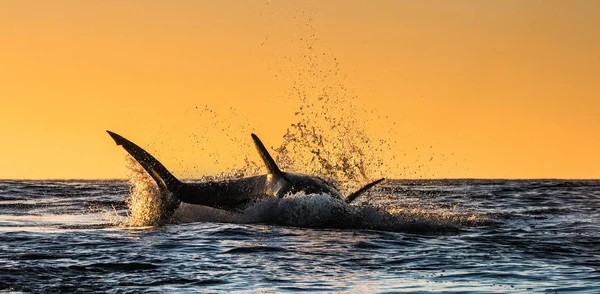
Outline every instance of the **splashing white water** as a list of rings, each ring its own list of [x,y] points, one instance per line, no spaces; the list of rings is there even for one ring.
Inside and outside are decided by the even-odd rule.
[[[341,200],[334,198],[326,194],[308,194],[299,193],[287,198],[274,198],[263,201],[247,208],[244,212],[244,221],[252,223],[266,223],[298,227],[317,228],[367,229],[408,232],[425,234],[448,233],[457,232],[460,227],[481,225],[489,221],[484,216],[456,211],[440,209],[432,210],[414,208],[405,210],[397,208],[391,209],[383,209],[372,206],[358,206],[350,205]]]
[[[126,219],[121,226],[133,227],[155,226],[160,224],[165,221],[164,217],[166,206],[165,200],[168,195],[163,195],[155,182],[147,173],[143,168],[134,158],[127,154],[126,158],[128,174],[128,182],[130,189],[130,193],[126,201],[129,211]]]

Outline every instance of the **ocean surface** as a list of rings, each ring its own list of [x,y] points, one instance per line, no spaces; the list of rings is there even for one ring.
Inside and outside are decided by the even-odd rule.
[[[218,217],[204,222],[167,224],[154,227],[129,227],[125,225],[129,212],[126,202],[130,189],[126,181],[0,181],[0,290],[19,292],[339,292],[455,292],[466,293],[517,292],[600,293],[600,181],[533,180],[529,181],[494,180],[388,180],[343,213],[353,215],[352,222],[342,228],[328,228],[332,218],[341,217],[324,195],[303,195],[270,205],[258,204],[244,212],[253,216],[244,221],[233,217],[229,223]],[[272,214],[267,218],[255,218],[267,209]]]

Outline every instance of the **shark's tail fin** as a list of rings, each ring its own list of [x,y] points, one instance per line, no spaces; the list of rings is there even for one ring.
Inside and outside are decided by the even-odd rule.
[[[122,146],[148,173],[156,182],[161,190],[166,190],[170,192],[176,192],[183,184],[168,171],[160,162],[147,152],[132,142],[113,132],[107,131],[110,136],[115,140],[116,144]]]
[[[377,180],[366,185],[361,188],[355,192],[351,194],[345,199],[346,203],[350,203],[353,201],[365,192],[377,184],[383,181],[385,179],[383,178],[378,180]]]

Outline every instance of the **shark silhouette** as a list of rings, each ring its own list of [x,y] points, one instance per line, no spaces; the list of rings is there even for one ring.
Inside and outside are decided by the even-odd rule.
[[[169,219],[179,207],[182,202],[194,205],[201,205],[233,212],[238,212],[255,203],[270,197],[282,198],[287,195],[302,192],[306,194],[327,194],[334,198],[350,203],[372,187],[385,179],[380,179],[368,184],[346,197],[335,187],[320,177],[281,171],[261,141],[256,135],[252,133],[252,138],[258,151],[268,170],[268,174],[222,181],[212,181],[197,183],[185,183],[179,180],[170,172],[155,158],[143,149],[132,142],[115,133],[107,131],[117,144],[121,146],[138,162],[157,184],[163,195],[162,218]]]

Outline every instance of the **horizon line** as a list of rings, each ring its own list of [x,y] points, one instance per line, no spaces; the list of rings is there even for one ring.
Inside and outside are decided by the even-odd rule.
[[[461,177],[453,178],[449,177],[443,178],[437,178],[434,177],[430,178],[387,178],[384,180],[401,181],[411,181],[444,180],[487,180],[524,181],[547,180],[577,181],[600,181],[600,178],[569,178],[549,177],[545,178],[543,177],[535,178],[537,177],[527,178],[516,178],[492,177],[488,178],[482,177],[481,178],[475,177]],[[128,178],[11,178],[0,178],[0,182],[13,181],[128,181]],[[200,180],[202,178],[183,178],[180,180]]]

